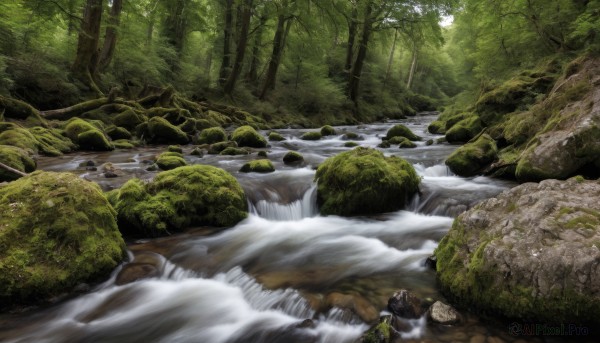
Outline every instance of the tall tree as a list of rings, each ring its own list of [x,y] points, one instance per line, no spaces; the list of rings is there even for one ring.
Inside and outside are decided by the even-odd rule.
[[[74,77],[82,82],[91,90],[99,94],[102,94],[93,77],[96,69],[97,59],[97,52],[99,40],[103,6],[102,7],[103,0],[87,0],[84,9],[83,18],[78,38],[76,57],[71,69]]]
[[[117,41],[118,36],[118,32],[120,21],[120,17],[122,9],[122,0],[113,0],[108,20],[108,24],[106,28],[104,41],[103,48],[100,54],[97,67],[97,71],[102,72],[109,66],[113,58]]]
[[[234,0],[225,0],[225,6],[224,13],[225,17],[224,26],[223,33],[224,31],[223,42],[223,53],[221,65],[219,73],[219,84],[224,85],[229,75],[231,68],[231,42],[233,34],[233,6]]]
[[[241,73],[245,54],[247,45],[252,11],[253,0],[245,0],[243,4],[238,42],[236,50],[236,55],[232,70],[224,86],[224,93],[227,95],[231,95],[235,87],[237,81]]]

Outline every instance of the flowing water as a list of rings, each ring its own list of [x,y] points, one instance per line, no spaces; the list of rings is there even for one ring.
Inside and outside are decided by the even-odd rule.
[[[425,139],[414,149],[384,148],[384,154],[401,156],[411,162],[422,177],[419,195],[414,197],[406,210],[369,217],[344,218],[335,216],[319,216],[316,204],[315,167],[328,157],[347,150],[342,134],[346,132],[358,133],[362,139],[357,141],[361,146],[376,147],[393,123],[338,127],[338,134],[318,141],[303,141],[298,138],[307,130],[279,130],[288,140],[274,143],[267,151],[277,170],[270,174],[245,174],[237,172],[244,162],[257,156],[190,156],[191,147],[183,148],[188,162],[215,165],[231,172],[242,184],[249,199],[250,216],[235,227],[219,232],[198,228],[171,237],[131,242],[129,262],[119,267],[108,280],[87,293],[45,309],[0,317],[0,340],[8,342],[277,342],[354,342],[382,313],[388,298],[399,288],[409,289],[425,299],[443,299],[436,289],[434,272],[425,267],[424,262],[450,227],[454,216],[482,200],[496,195],[515,184],[483,177],[463,178],[452,175],[442,162],[456,147],[446,144],[425,145],[426,140],[440,138],[426,132],[427,124],[435,119],[434,115],[422,115],[401,122]],[[79,153],[56,158],[43,158],[38,163],[40,169],[77,172],[84,178],[97,182],[106,190],[117,187],[133,176],[150,180],[156,173],[145,171],[148,161],[156,154],[166,149],[162,146],[106,153]],[[515,342],[506,325],[465,313],[464,325],[454,327],[429,325],[424,318],[407,322],[407,330],[401,336],[407,340],[437,342]],[[152,266],[154,278],[129,283],[120,282],[120,274],[140,266]],[[300,152],[306,157],[304,166],[289,167],[282,164],[282,157],[290,149]],[[100,167],[96,171],[79,165],[91,160],[97,165],[110,163],[119,170],[117,178],[105,178]],[[542,342],[541,337],[527,341]]]

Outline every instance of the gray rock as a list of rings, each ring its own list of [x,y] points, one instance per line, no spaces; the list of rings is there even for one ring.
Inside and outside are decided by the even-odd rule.
[[[460,316],[459,312],[452,307],[437,300],[429,309],[428,313],[428,317],[432,322],[444,325],[452,325],[457,324],[460,320]]]
[[[389,311],[398,316],[404,318],[417,318],[421,317],[425,313],[421,305],[421,300],[416,296],[412,293],[404,289],[403,289],[394,293],[394,294],[388,301],[388,307]]]
[[[483,311],[500,313],[508,317],[540,320],[554,323],[578,321],[600,323],[600,200],[600,181],[585,181],[581,178],[573,178],[566,181],[546,180],[539,183],[527,183],[504,192],[495,198],[486,200],[458,217],[455,221],[452,228],[436,249],[438,278],[444,292],[464,304]]]

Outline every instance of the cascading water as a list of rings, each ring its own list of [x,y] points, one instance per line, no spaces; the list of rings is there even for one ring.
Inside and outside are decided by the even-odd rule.
[[[356,132],[365,139],[357,142],[362,146],[375,147],[392,123],[362,126],[337,127],[338,135],[312,142],[297,139],[305,130],[280,130],[289,140],[282,142],[273,142],[268,155],[278,171],[267,175],[237,173],[242,164],[254,156],[222,156],[186,157],[189,163],[211,164],[226,169],[237,177],[246,191],[252,209],[249,217],[234,227],[208,236],[193,232],[179,236],[141,242],[132,247],[131,262],[115,272],[111,278],[91,292],[32,316],[26,315],[0,320],[0,342],[191,342],[229,343],[246,342],[321,342],[334,343],[355,342],[371,323],[375,323],[389,296],[399,288],[408,288],[423,297],[439,298],[435,283],[435,275],[422,264],[451,225],[453,214],[499,192],[511,185],[486,178],[461,178],[450,174],[442,162],[455,147],[446,144],[426,146],[420,143],[416,149],[385,149],[384,154],[402,156],[412,163],[422,178],[421,191],[407,210],[384,214],[371,218],[347,218],[317,215],[314,167],[330,156],[346,150],[342,136],[346,132]],[[422,318],[408,321],[401,338],[437,342],[470,341],[469,330],[497,334],[503,330],[483,325],[474,320],[465,328],[445,328],[443,332],[431,330]],[[131,162],[130,151],[73,156],[72,160],[40,160],[38,166],[43,169],[70,170],[86,159],[108,162],[132,175],[147,179],[154,176]],[[157,273],[153,277],[129,283],[137,278],[122,278],[128,267],[150,263]],[[434,116],[412,118],[403,123],[426,139],[437,138],[426,133],[426,127]],[[304,154],[306,166],[299,168],[286,167],[280,160],[289,149]],[[128,178],[106,179],[94,171],[80,170],[88,178],[99,182],[106,189],[117,187]],[[144,161],[165,147],[154,147],[134,152],[134,161]]]

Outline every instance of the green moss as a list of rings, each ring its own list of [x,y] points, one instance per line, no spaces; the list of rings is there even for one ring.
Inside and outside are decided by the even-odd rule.
[[[336,133],[335,129],[331,126],[330,125],[326,125],[322,127],[321,126],[320,132],[321,136],[328,136],[335,135]]]
[[[472,176],[481,172],[483,168],[484,168],[497,159],[497,153],[498,151],[495,142],[488,134],[484,133],[472,141],[460,147],[456,150],[447,158],[445,162],[452,172],[461,176]]]
[[[300,139],[304,140],[308,140],[313,141],[320,140],[322,137],[321,133],[316,131],[312,131],[314,132],[307,132],[303,134],[300,138]]]
[[[219,153],[221,155],[227,155],[231,156],[238,155],[248,155],[249,153],[249,151],[245,149],[241,148],[232,147],[228,147]]]
[[[177,168],[183,166],[187,165],[186,161],[183,159],[183,155],[181,153],[173,152],[166,152],[159,155],[156,161],[156,165],[162,170],[169,170]]]
[[[22,101],[13,98],[5,97],[0,95],[0,108],[4,109],[3,113],[4,117],[13,119],[24,120],[31,118],[34,118],[34,121],[39,124],[43,123],[43,120],[40,116],[39,111],[34,108],[28,104]]]
[[[97,184],[84,180],[73,174],[45,172],[38,171],[0,188],[0,208],[4,209],[0,219],[0,293],[0,301],[3,305],[17,303],[34,302],[63,293],[81,282],[89,282],[98,277],[105,277],[117,266],[125,255],[125,245],[117,228],[116,214],[104,196]]]
[[[226,141],[227,137],[226,133],[223,128],[219,127],[213,127],[202,130],[198,138],[197,142],[200,144],[211,144],[219,142]]]
[[[247,147],[260,148],[266,147],[267,143],[266,139],[250,126],[246,125],[247,126],[242,126],[236,129],[232,134],[231,140],[235,141],[238,146],[242,147],[247,146]]]
[[[342,140],[363,140],[364,138],[357,134],[353,132],[347,132],[342,136]]]
[[[103,133],[97,130],[89,130],[78,135],[77,141],[81,148],[90,150],[94,150],[109,151],[114,150],[114,146],[110,143]]]
[[[387,149],[391,147],[391,145],[389,141],[382,141],[381,143],[377,145],[378,148]]]
[[[119,127],[123,127],[129,130],[133,129],[140,124],[146,122],[147,118],[145,115],[131,109],[122,112],[116,115],[113,120],[114,125]]]
[[[0,123],[0,126],[4,126],[3,130],[0,130],[0,144],[16,146],[31,152],[38,152],[45,155],[54,156],[58,156],[75,149],[75,144],[69,139],[62,135],[63,131],[56,129],[50,129],[39,127],[35,127],[26,129],[14,124]]]
[[[446,122],[437,120],[432,122],[428,125],[428,126],[427,130],[432,134],[445,134],[446,132]]]
[[[240,170],[240,172],[248,173],[252,172],[257,173],[268,173],[276,171],[271,161],[267,159],[258,159],[260,160],[256,160],[250,161],[244,164]]]
[[[167,150],[169,152],[173,152],[181,154],[183,153],[183,149],[179,146],[175,145],[170,145]]]
[[[416,135],[409,129],[405,126],[401,124],[398,124],[389,129],[386,135],[386,139],[390,140],[391,139],[398,136],[405,137],[412,141],[417,141],[421,139],[420,137]]]
[[[476,136],[483,128],[481,121],[478,116],[474,115],[460,121],[450,128],[446,133],[446,140],[451,143],[458,143],[467,142]]]
[[[276,132],[272,131],[273,132],[270,132],[268,137],[269,141],[282,141],[286,139],[280,134]]]
[[[222,142],[211,144],[208,149],[208,154],[219,154],[224,150],[230,147],[235,148],[239,147],[235,141],[229,141],[227,142]]]
[[[258,156],[263,158],[267,158],[268,156],[266,151],[259,151],[257,154]]]
[[[25,150],[17,147],[5,145],[0,145],[0,162],[19,171],[27,173],[33,172],[36,168],[36,163]],[[4,169],[0,168],[0,182],[17,180],[21,176]]]
[[[357,146],[359,145],[355,142],[351,141],[344,143],[344,147],[352,148]]]
[[[284,155],[283,160],[284,164],[289,165],[300,164],[300,163],[304,162],[304,158],[301,154],[294,151],[289,151]]]
[[[178,168],[158,174],[154,181],[147,184],[138,179],[129,180],[118,192],[117,196],[112,196],[118,215],[120,226],[131,233],[156,236],[168,234],[171,229],[179,231],[192,225],[231,226],[236,224],[247,216],[247,204],[243,190],[235,178],[223,170],[212,166],[204,165],[192,165]]]
[[[106,131],[107,135],[113,140],[117,140],[124,139],[128,140],[132,138],[132,136],[130,132],[126,129],[122,127],[113,126],[113,127],[108,128]]]
[[[411,164],[398,157],[385,157],[380,151],[373,149],[358,147],[353,150],[345,152],[328,159],[319,166],[315,177],[318,181],[318,202],[322,214],[356,215],[382,213],[401,209],[409,198],[417,191],[420,180]]]
[[[129,140],[121,139],[122,140],[117,140],[112,142],[113,146],[117,149],[131,149],[135,148],[136,145],[134,144]]]
[[[379,323],[370,328],[362,337],[362,343],[387,343],[391,342],[391,337],[394,330],[391,323],[393,317],[388,315],[388,316],[381,317]]]
[[[406,138],[402,137],[403,138],[399,144],[399,148],[416,148],[417,146],[415,143]]]
[[[148,135],[147,140],[152,143],[167,144],[171,143],[178,144],[187,144],[189,141],[188,136],[181,130],[177,127],[173,125],[166,120],[160,117],[152,117],[148,122]]]

